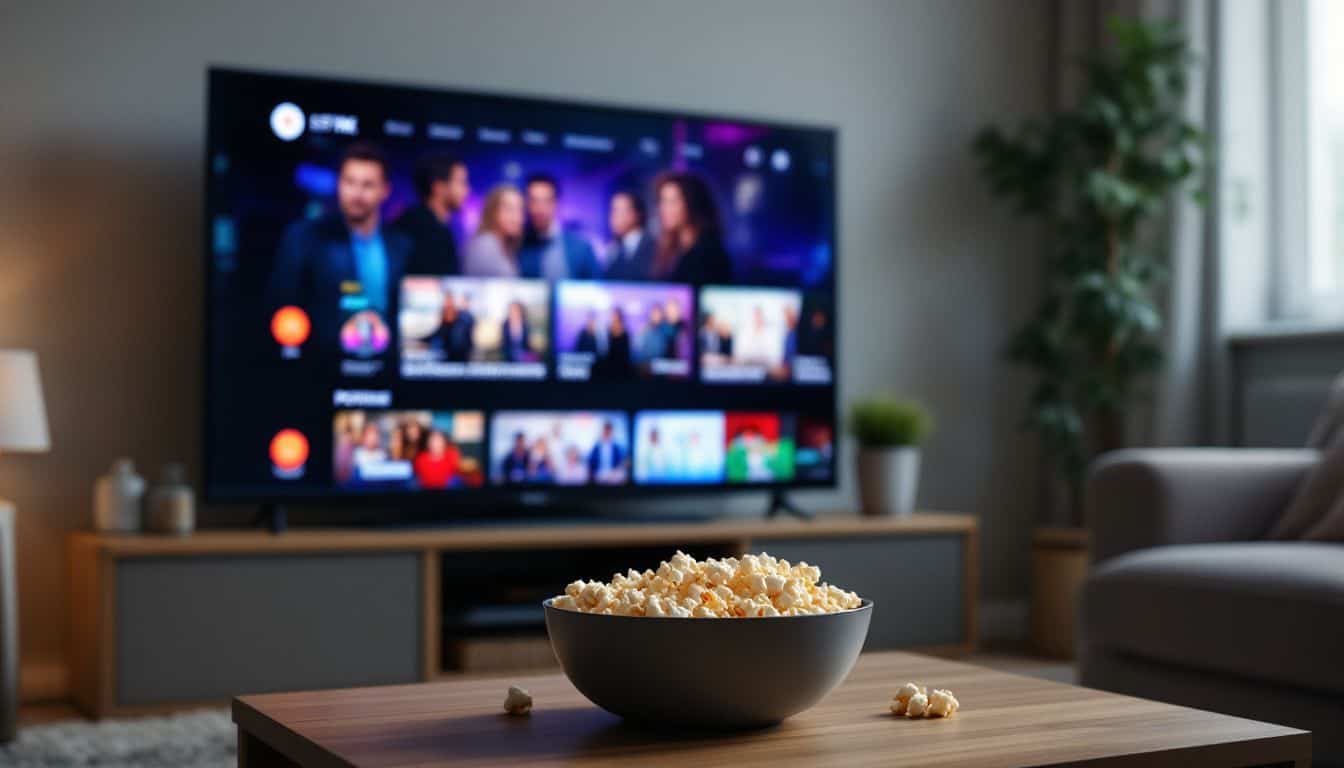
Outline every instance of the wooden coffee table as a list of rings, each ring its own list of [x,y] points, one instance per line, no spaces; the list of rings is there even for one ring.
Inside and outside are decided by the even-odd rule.
[[[244,696],[233,701],[233,719],[238,727],[240,768],[280,766],[428,766],[617,765],[850,766],[885,765],[985,767],[1046,766],[1309,766],[1312,736],[1301,730],[988,670],[961,663],[892,651],[862,656],[848,680],[812,709],[771,728],[743,733],[689,733],[631,725],[591,704],[560,674],[486,679],[479,678],[403,686]],[[912,720],[892,716],[887,708],[892,694],[907,680],[953,689],[962,703],[963,710],[948,720]],[[531,690],[536,704],[529,717],[507,717],[501,709],[509,684],[519,684]]]

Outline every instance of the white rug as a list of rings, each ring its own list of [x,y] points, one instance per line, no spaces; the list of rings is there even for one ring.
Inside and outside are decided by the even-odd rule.
[[[227,710],[203,710],[174,716],[97,722],[74,721],[22,728],[15,742],[0,747],[0,766],[22,768],[233,768],[236,764],[236,731]]]

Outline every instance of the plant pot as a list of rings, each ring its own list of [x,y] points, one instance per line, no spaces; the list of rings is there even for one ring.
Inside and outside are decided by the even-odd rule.
[[[1036,528],[1033,536],[1032,573],[1031,636],[1033,648],[1039,655],[1064,659],[1073,658],[1075,653],[1076,620],[1078,595],[1088,571],[1088,531],[1081,528]]]
[[[860,447],[856,459],[856,470],[861,510],[864,515],[883,515],[906,516],[913,512],[918,488],[920,460],[920,449],[916,446],[901,446],[889,448],[876,448]]]

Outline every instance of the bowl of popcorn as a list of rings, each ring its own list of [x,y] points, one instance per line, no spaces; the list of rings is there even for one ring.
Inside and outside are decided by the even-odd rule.
[[[652,724],[736,729],[769,726],[813,706],[849,674],[865,642],[873,603],[839,587],[822,582],[820,568],[803,562],[795,564],[763,554],[699,561],[679,551],[654,569],[616,574],[610,582],[575,581],[560,595],[544,601],[546,625],[552,646],[565,674],[580,692],[597,705],[619,716]]]

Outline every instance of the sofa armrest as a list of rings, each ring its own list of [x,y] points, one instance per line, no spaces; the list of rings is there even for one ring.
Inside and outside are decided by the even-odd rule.
[[[1207,542],[1250,540],[1263,536],[1292,499],[1301,480],[1319,460],[1319,451],[1303,449],[1162,448],[1125,450],[1107,453],[1093,464],[1086,488],[1086,519],[1091,538],[1091,557],[1094,563],[1133,550],[1155,546]]]

